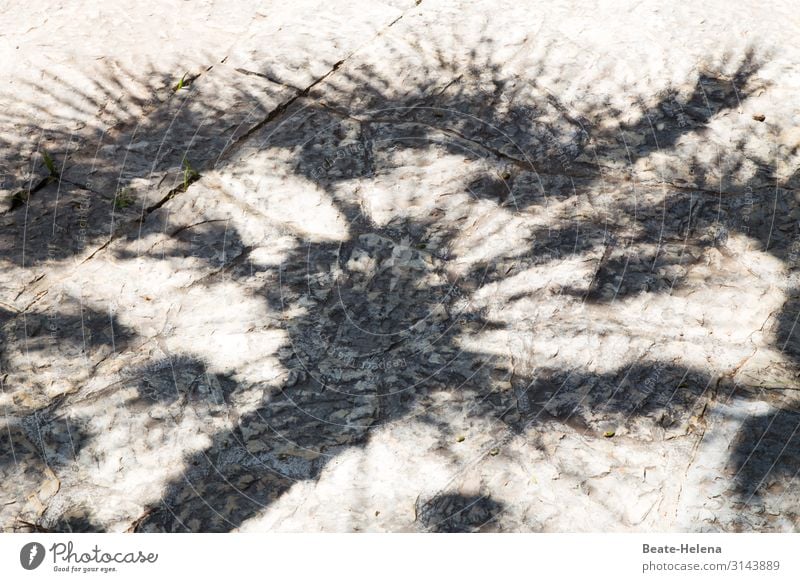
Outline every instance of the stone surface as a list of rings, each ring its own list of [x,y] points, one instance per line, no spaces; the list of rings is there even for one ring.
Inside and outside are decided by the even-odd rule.
[[[149,2],[125,9],[63,5],[40,15],[16,1],[5,4],[0,49],[1,94],[0,275],[0,527],[9,531],[796,531],[800,528],[799,445],[800,307],[798,52],[791,2],[778,2],[766,12],[755,2],[667,7],[658,2],[463,3],[426,1],[273,4]]]

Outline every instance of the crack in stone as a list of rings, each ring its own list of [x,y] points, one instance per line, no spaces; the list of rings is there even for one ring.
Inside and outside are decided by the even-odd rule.
[[[234,70],[239,73],[249,76],[256,76],[265,79],[274,84],[280,85],[284,87],[288,88],[299,93],[303,92],[303,90],[296,86],[279,80],[279,79],[267,73],[263,73],[252,71],[242,68],[235,68]]]

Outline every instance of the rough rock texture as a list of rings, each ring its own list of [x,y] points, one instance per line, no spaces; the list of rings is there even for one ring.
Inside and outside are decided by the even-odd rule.
[[[660,2],[302,2],[290,4],[146,2],[129,7],[62,5],[39,13],[15,0],[3,7],[0,41],[0,262],[0,528],[11,531],[797,531],[800,527],[800,330],[800,169],[800,50],[793,2],[726,4],[666,7]]]

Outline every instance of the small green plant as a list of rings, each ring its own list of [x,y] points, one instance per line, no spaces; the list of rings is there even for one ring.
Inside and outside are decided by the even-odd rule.
[[[186,87],[188,87],[189,83],[187,81],[188,72],[183,75],[176,85],[174,86],[173,91],[177,93],[177,92]]]
[[[12,195],[11,200],[11,209],[14,209],[25,204],[29,198],[29,192],[25,190],[20,190]]]
[[[135,198],[133,194],[133,190],[129,187],[125,187],[117,191],[114,200],[114,208],[118,210],[123,210],[131,205],[135,202]]]
[[[55,163],[53,159],[46,151],[42,150],[41,153],[45,166],[49,172],[48,181],[54,181],[60,179],[60,174],[56,168]]]
[[[182,162],[183,168],[183,185],[184,191],[188,189],[189,185],[195,181],[200,177],[199,173],[194,169],[186,157],[185,155]]]

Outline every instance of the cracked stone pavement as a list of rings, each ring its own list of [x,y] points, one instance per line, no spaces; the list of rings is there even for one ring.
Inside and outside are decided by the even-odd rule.
[[[146,0],[127,7],[85,3],[39,8],[11,0],[0,6],[0,440],[0,528],[10,531],[792,531],[800,530],[800,330],[795,329],[800,310],[800,49],[796,42],[800,21],[792,2],[668,6],[656,1],[454,2],[390,0],[339,3]]]

